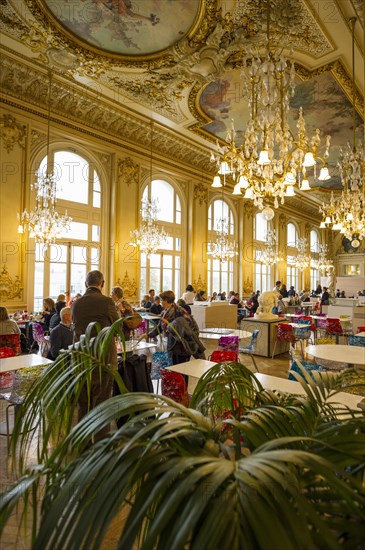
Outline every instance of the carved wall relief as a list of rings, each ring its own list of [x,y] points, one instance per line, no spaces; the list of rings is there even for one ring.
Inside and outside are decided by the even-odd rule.
[[[127,270],[124,277],[122,281],[118,278],[117,282],[116,280],[116,285],[120,286],[123,289],[125,298],[136,298],[137,294],[137,285],[135,279],[131,280],[129,276]]]
[[[15,276],[15,280],[11,277],[5,265],[4,265],[0,274],[0,300],[10,300],[16,298],[21,298],[23,289],[22,284],[18,276]]]
[[[2,139],[4,143],[5,148],[8,153],[12,151],[15,145],[17,144],[23,149],[25,145],[25,140],[27,133],[26,126],[18,123],[15,117],[9,114],[4,114],[0,119],[0,139]]]
[[[201,183],[199,183],[194,186],[194,200],[198,200],[199,201],[199,205],[202,206],[203,202],[206,204],[208,203],[208,191],[206,187]]]
[[[126,157],[125,159],[118,161],[118,183],[126,183],[128,187],[133,183],[138,184],[139,180],[139,164],[134,163],[130,157]]]

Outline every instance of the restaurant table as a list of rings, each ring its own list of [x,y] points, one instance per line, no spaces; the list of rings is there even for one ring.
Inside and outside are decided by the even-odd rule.
[[[324,344],[322,345],[310,345],[305,348],[307,354],[316,358],[320,359],[342,363],[352,366],[357,365],[365,365],[365,347],[342,345],[330,345]]]
[[[0,359],[0,373],[11,371],[15,371],[23,368],[27,368],[34,367],[42,365],[48,365],[54,362],[51,360],[36,354],[25,354],[27,355],[22,355]]]
[[[306,395],[305,390],[300,382],[290,380],[278,377],[260,373],[254,373],[255,378],[260,382],[264,389],[273,391],[274,390],[292,394],[302,395]],[[195,359],[188,362],[167,367],[167,369],[184,375],[189,377],[189,392],[190,390],[190,378],[199,379],[217,363],[199,359]],[[328,402],[335,403],[346,406],[353,410],[357,410],[359,403],[363,400],[362,396],[345,392],[340,392],[328,398]]]
[[[132,353],[145,352],[157,347],[157,344],[144,341],[143,341],[130,340],[125,342],[125,349],[123,345],[118,345],[117,348],[118,355],[123,355],[124,351],[128,354]]]
[[[161,319],[161,315],[152,314],[145,311],[146,312],[138,312],[143,319],[146,320],[146,333],[148,336],[148,332],[150,331],[150,321],[156,320],[160,320]]]
[[[239,339],[250,338],[253,333],[248,331],[237,329],[227,329],[216,327],[218,328],[210,328],[202,329],[199,334],[199,338],[203,341],[203,345],[206,347],[205,354],[207,356],[211,355],[214,350],[217,349],[218,339],[224,336],[238,336]]]
[[[365,337],[365,331],[364,331],[357,333],[356,336],[360,336]]]

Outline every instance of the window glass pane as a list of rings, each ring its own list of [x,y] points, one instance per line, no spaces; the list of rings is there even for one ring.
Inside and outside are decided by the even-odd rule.
[[[163,246],[163,249],[168,250],[173,250],[173,241],[174,241],[173,237],[168,237],[166,241]]]
[[[181,224],[181,212],[177,211],[176,214],[176,220],[175,218],[176,224]]]
[[[158,269],[151,269],[150,272],[150,287],[155,289],[155,291],[159,293],[161,289],[161,285],[160,280],[161,282],[160,275],[160,270]]]
[[[66,264],[62,263],[51,263],[50,268],[50,288],[49,295],[55,299],[60,293],[64,293],[66,290],[66,272],[67,274]]]
[[[181,295],[180,288],[180,271],[177,269],[175,269],[175,284],[174,289],[173,289],[176,296],[180,296]]]
[[[146,277],[146,268],[141,268],[140,271],[140,293],[141,295],[148,291],[145,289],[147,288]]]
[[[223,272],[222,270],[221,277],[222,291],[226,291],[227,295],[229,291],[230,290],[228,286],[228,276],[227,272]]]
[[[158,214],[158,219],[162,221],[174,222],[174,190],[172,186],[166,182],[162,180],[153,180],[151,186],[151,199],[157,201],[157,204],[160,210]]]
[[[101,192],[101,190],[100,181],[97,173],[95,169],[94,172],[93,190],[96,191]]]
[[[289,223],[287,226],[287,242],[288,246],[290,246],[295,247],[297,242],[297,231],[294,225],[294,224]]]
[[[35,261],[43,261],[44,259],[45,254],[47,251],[47,247],[45,247],[45,245],[38,243],[36,243],[35,246]]]
[[[213,260],[212,265],[212,269],[215,271],[220,271],[220,261],[218,260]]]
[[[83,240],[88,240],[88,223],[72,222],[71,223],[70,231],[64,233],[61,237],[62,238],[74,239]]]
[[[74,263],[79,263],[83,264],[86,263],[87,259],[87,249],[84,247],[76,246],[72,246],[71,261]]]
[[[212,230],[212,205],[210,205],[208,211],[208,229],[209,231]]]
[[[92,241],[97,242],[101,241],[100,240],[100,226],[98,225],[92,225]]]
[[[164,269],[163,272],[163,289],[166,290],[170,290],[173,288],[172,275],[172,270],[168,269]]]
[[[163,267],[166,268],[172,268],[173,261],[173,257],[170,255],[163,255]]]
[[[176,238],[175,241],[175,250],[177,251],[181,251],[181,240],[180,238]]]
[[[179,269],[180,267],[180,256],[175,256],[175,268]]]
[[[263,216],[261,212],[256,214],[255,219],[255,238],[256,240],[265,241],[265,235],[267,231],[268,227],[268,223]]]
[[[94,265],[99,265],[100,263],[100,258],[101,252],[100,248],[91,247],[87,247],[86,253],[86,257],[87,261],[89,261]]]
[[[87,161],[77,154],[66,151],[56,151],[54,157],[54,171],[57,183],[57,198],[60,199],[86,204],[88,203],[89,173],[89,165]]]
[[[141,253],[140,256],[140,260],[141,266],[145,267],[147,264],[147,255],[145,253]]]
[[[160,261],[161,257],[160,254],[151,254],[149,258],[150,266],[151,267],[160,267]]]
[[[93,194],[93,207],[98,208],[100,208],[101,204],[101,194],[97,192],[94,191]]]
[[[71,295],[78,293],[83,293],[85,289],[86,269],[86,265],[75,264],[71,264]]]
[[[221,291],[220,284],[220,274],[215,271],[213,271],[213,275],[212,279],[213,283],[212,288],[212,292],[219,292]]]
[[[311,230],[310,235],[310,250],[313,252],[319,252],[319,239],[318,234],[315,230]]]
[[[40,262],[35,262],[34,285],[34,311],[39,312],[37,311],[42,311],[43,292],[44,272],[44,264]]]

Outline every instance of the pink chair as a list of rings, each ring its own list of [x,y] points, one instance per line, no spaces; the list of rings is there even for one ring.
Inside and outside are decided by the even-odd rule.
[[[37,343],[39,348],[38,354],[46,358],[49,352],[50,346],[49,338],[44,335],[44,331],[42,325],[38,323],[32,323],[32,332],[34,343]]]

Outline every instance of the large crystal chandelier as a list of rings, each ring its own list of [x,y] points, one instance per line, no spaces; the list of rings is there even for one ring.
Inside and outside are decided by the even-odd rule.
[[[319,254],[318,259],[315,263],[316,268],[318,269],[323,276],[328,276],[334,268],[333,261],[329,258],[328,257],[328,246],[327,244],[319,245]]]
[[[49,71],[48,105],[47,128],[47,133],[46,166],[36,173],[36,182],[31,185],[31,189],[35,189],[36,193],[36,205],[34,209],[29,212],[25,209],[22,213],[17,215],[19,222],[18,229],[18,233],[24,233],[27,228],[30,237],[35,239],[36,242],[47,246],[53,243],[60,237],[69,231],[72,218],[66,214],[64,215],[59,214],[56,209],[57,197],[57,184],[56,179],[53,173],[53,168],[50,168],[50,121],[51,99],[51,72]]]
[[[352,17],[350,21],[352,28],[352,101],[353,123],[353,145],[347,144],[346,148],[340,150],[340,155],[338,165],[344,190],[339,197],[335,199],[332,193],[330,203],[322,203],[319,210],[323,217],[320,226],[322,228],[331,228],[338,231],[351,241],[352,246],[356,248],[360,245],[360,241],[365,238],[365,205],[364,190],[365,168],[364,150],[362,145],[356,147],[356,110],[355,103],[356,99],[355,82],[355,38],[354,33],[356,17]]]
[[[228,224],[226,220],[222,219],[217,220],[216,240],[208,244],[208,250],[207,254],[214,259],[224,263],[228,261],[232,261],[238,254],[237,247],[235,241],[230,241],[229,238]]]
[[[278,246],[276,232],[275,230],[269,230],[265,234],[265,243],[262,250],[260,252],[259,259],[263,264],[268,265],[273,265],[279,261],[283,261],[283,257],[281,255],[278,250]]]
[[[216,164],[217,170],[212,186],[217,188],[222,186],[221,175],[232,177],[234,185],[233,194],[240,195],[244,189],[244,198],[253,200],[255,205],[262,209],[266,199],[273,198],[274,207],[278,209],[279,203],[284,204],[285,197],[295,196],[295,184],[303,191],[310,190],[309,179],[311,173],[315,179],[326,180],[330,178],[326,164],[329,154],[330,136],[326,137],[324,155],[320,156],[318,150],[321,143],[320,132],[318,128],[310,139],[307,135],[302,109],[300,107],[297,125],[297,137],[293,136],[288,123],[289,102],[294,93],[295,72],[293,59],[286,60],[282,48],[273,46],[270,36],[270,2],[267,2],[267,32],[265,54],[252,47],[245,56],[243,71],[244,94],[248,100],[250,114],[242,146],[237,146],[235,142],[236,133],[233,122],[226,134],[226,144],[222,147],[218,146],[218,153],[212,153],[210,160]],[[317,178],[317,164],[319,160],[321,167]]]
[[[142,207],[140,211],[142,220],[140,227],[130,232],[131,240],[130,244],[135,247],[138,247],[141,253],[145,253],[148,256],[155,253],[167,242],[168,234],[163,227],[159,227],[157,224],[159,209],[157,200],[142,199]]]
[[[297,253],[294,264],[295,267],[302,271],[310,265],[310,260],[311,260],[310,256],[308,252],[308,242],[306,238],[302,238],[297,239]]]

